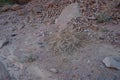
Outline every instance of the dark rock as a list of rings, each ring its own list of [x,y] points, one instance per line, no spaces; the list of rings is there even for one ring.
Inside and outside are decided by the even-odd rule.
[[[34,12],[37,13],[41,13],[43,9],[42,8],[41,6],[37,6],[33,8]]]
[[[1,39],[0,40],[0,48],[1,48],[9,43],[9,40],[5,38]]]
[[[3,63],[1,61],[0,63],[0,80],[11,80],[10,76]]]
[[[31,1],[32,0],[10,0],[14,3],[21,4],[25,4]]]
[[[11,9],[11,5],[6,5],[2,7],[1,10],[3,12],[9,11]]]
[[[11,36],[11,37],[15,37],[17,34],[16,33],[12,33]]]

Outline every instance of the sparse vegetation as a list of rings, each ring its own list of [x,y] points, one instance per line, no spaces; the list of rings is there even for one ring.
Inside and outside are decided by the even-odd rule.
[[[30,63],[36,61],[39,57],[38,56],[33,54],[28,54],[30,55],[25,55],[21,57],[18,59],[15,58],[15,61],[22,63]]]
[[[104,13],[99,13],[96,17],[97,22],[101,23],[110,21],[111,17],[111,15],[110,17],[107,13],[103,12]]]
[[[103,28],[102,27],[101,32],[107,32],[110,31],[106,28]]]
[[[9,4],[13,3],[12,2],[11,0],[0,0],[0,5]]]
[[[50,35],[50,36],[47,37],[45,41],[46,41],[48,45],[47,45],[49,50],[56,54],[57,53],[65,53],[70,54],[77,50],[81,47],[87,42],[89,41],[89,37],[86,32],[79,31],[79,30],[75,28],[68,26],[70,27],[68,27],[63,30]]]

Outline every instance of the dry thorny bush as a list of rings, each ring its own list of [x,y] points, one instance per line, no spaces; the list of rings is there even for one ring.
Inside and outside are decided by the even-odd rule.
[[[79,49],[81,47],[83,47],[83,45],[88,44],[86,43],[90,41],[90,39],[87,33],[83,31],[78,27],[75,27],[69,26],[64,29],[60,31],[54,33],[48,36],[45,40],[47,43],[48,50],[55,54],[59,54],[63,53],[67,54],[71,54],[75,51]]]

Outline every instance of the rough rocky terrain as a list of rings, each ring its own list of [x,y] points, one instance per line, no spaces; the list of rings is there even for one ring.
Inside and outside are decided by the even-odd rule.
[[[120,9],[119,11],[120,6],[115,3],[113,3],[117,5],[111,9],[108,8],[108,2],[104,3],[103,0],[97,2],[97,0],[34,0],[24,5],[17,4],[11,5],[5,5],[0,8],[0,80],[114,80],[120,80],[120,22]],[[106,13],[101,13],[104,11],[110,11],[110,14]],[[6,79],[6,75],[8,78]],[[99,6],[96,5],[99,4]],[[106,59],[107,56],[107,61]]]

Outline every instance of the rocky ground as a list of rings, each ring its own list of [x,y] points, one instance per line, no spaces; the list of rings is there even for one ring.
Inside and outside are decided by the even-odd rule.
[[[119,6],[115,6],[113,10],[109,10],[106,5],[102,0],[98,2],[94,0],[88,1],[90,0],[33,0],[27,4],[23,5],[16,4],[12,5],[5,5],[0,8],[0,80],[120,80],[120,15]],[[106,11],[107,8],[110,14],[106,13],[101,13],[102,11]],[[96,5],[99,4],[99,6]]]

